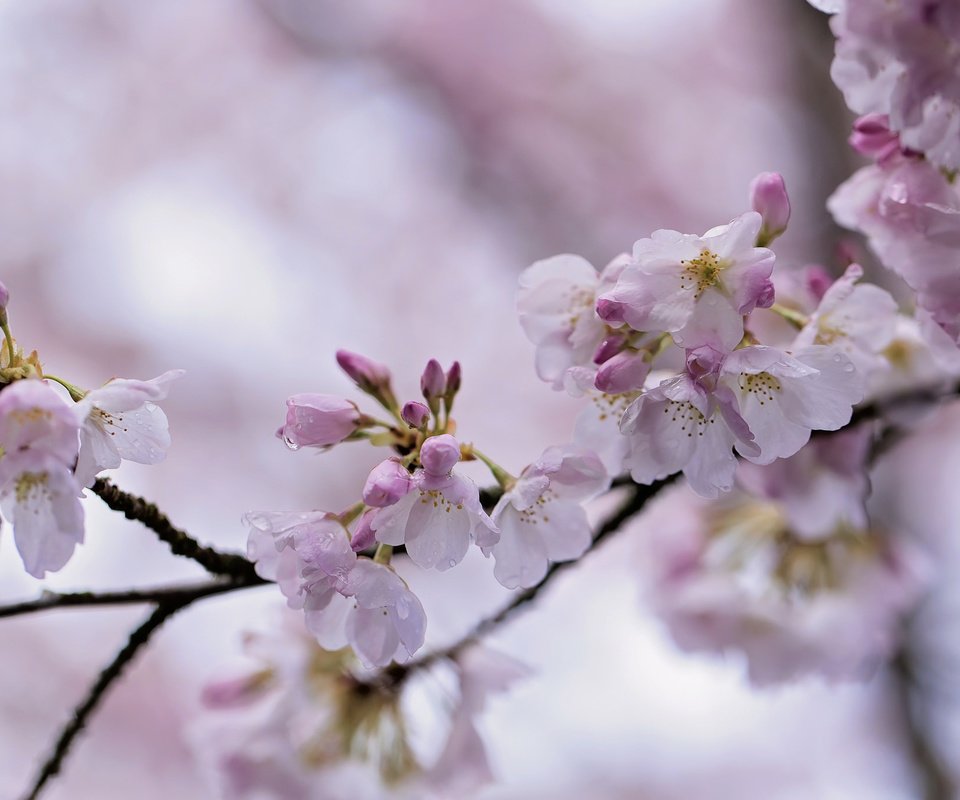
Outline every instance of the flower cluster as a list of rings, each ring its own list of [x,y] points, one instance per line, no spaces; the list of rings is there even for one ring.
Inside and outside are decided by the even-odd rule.
[[[700,236],[661,229],[635,243],[632,256],[620,256],[599,274],[575,256],[562,256],[532,265],[520,279],[519,312],[522,325],[537,348],[538,373],[555,387],[590,396],[591,401],[578,422],[575,441],[598,452],[611,473],[627,468],[636,482],[648,483],[682,470],[694,490],[707,498],[732,489],[737,455],[760,465],[793,455],[808,441],[812,430],[837,430],[850,420],[853,405],[863,398],[868,374],[884,360],[878,355],[892,338],[897,304],[879,287],[853,285],[862,274],[857,266],[819,296],[820,303],[804,314],[789,295],[777,304],[773,276],[775,255],[767,246],[786,229],[790,207],[782,177],[768,172],[755,179],[750,191],[753,210]],[[770,314],[780,315],[795,325],[792,337],[765,331]],[[666,375],[654,369],[660,365],[671,370]]]
[[[388,422],[363,413],[349,400],[329,395],[299,394],[288,398],[286,420],[276,434],[292,449],[303,447],[327,448],[344,441],[362,441],[391,448],[394,453],[373,467],[356,502],[343,512],[249,512],[244,519],[249,527],[248,552],[261,576],[277,582],[290,607],[303,610],[306,625],[323,647],[333,651],[349,646],[367,669],[408,661],[424,642],[427,618],[419,600],[389,564],[397,547],[420,569],[449,570],[461,562],[472,545],[495,560],[494,576],[507,588],[530,587],[543,578],[549,562],[576,559],[589,547],[592,532],[581,504],[606,488],[610,479],[597,455],[578,446],[551,447],[516,479],[471,444],[461,444],[452,432],[457,428],[450,414],[462,380],[459,362],[444,371],[435,359],[428,362],[420,381],[423,399],[398,404],[387,368],[364,357],[341,350],[337,362],[361,390],[376,400],[392,417]],[[457,471],[458,463],[471,460],[483,461],[501,486],[501,498],[491,514],[482,506],[478,485]]]
[[[44,373],[36,351],[26,356],[11,336],[6,307],[10,295],[0,283],[0,325],[7,343],[0,361],[0,510],[13,527],[15,543],[28,573],[38,578],[63,567],[84,537],[84,515],[80,500],[84,488],[91,487],[100,471],[118,467],[123,459],[153,465],[163,460],[170,443],[167,418],[156,403],[166,395],[169,383],[183,372],[173,370],[151,381],[114,379],[98,389],[83,391],[63,380]]]
[[[329,653],[288,623],[268,633],[248,635],[245,648],[257,666],[245,672],[207,685],[202,696],[207,712],[194,729],[194,739],[221,797],[236,800],[268,796],[277,800],[342,797],[383,797],[381,785],[392,786],[392,797],[464,796],[492,779],[485,747],[474,723],[490,697],[503,692],[528,673],[522,665],[494,651],[477,645],[454,658],[435,662],[423,675],[388,675],[374,681],[366,680],[348,649]],[[424,706],[439,712],[424,719]]]

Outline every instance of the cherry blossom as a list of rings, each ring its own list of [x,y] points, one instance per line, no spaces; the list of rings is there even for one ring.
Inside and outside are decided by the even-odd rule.
[[[728,224],[708,230],[702,237],[670,230],[658,230],[649,238],[636,242],[631,260],[623,270],[614,287],[598,296],[597,312],[608,323],[625,323],[637,331],[670,332],[681,347],[694,348],[709,342],[699,333],[705,327],[702,316],[710,315],[710,336],[731,350],[743,336],[742,315],[773,302],[773,290],[770,277],[774,264],[774,252],[755,245],[764,222],[759,213],[752,211],[741,215]]]
[[[478,487],[470,479],[453,474],[453,468],[460,458],[460,445],[452,435],[444,434],[428,438],[422,446],[420,456],[423,467],[412,474],[410,491],[393,504],[381,510],[371,523],[378,541],[390,545],[405,545],[408,555],[419,567],[445,570],[455,566],[463,559],[472,541],[482,548],[488,548],[495,544],[499,535],[497,528],[481,506]]]
[[[80,425],[80,451],[76,469],[77,480],[85,487],[91,486],[100,471],[119,467],[122,459],[144,464],[155,464],[164,460],[170,443],[167,417],[156,403],[166,397],[171,382],[184,374],[184,370],[171,370],[152,380],[113,379],[100,388],[87,392],[74,408]]]
[[[498,581],[507,588],[529,587],[543,579],[550,562],[576,559],[589,547],[592,537],[591,528],[582,503],[606,488],[610,480],[600,460],[592,451],[568,446],[548,448],[539,459],[524,470],[514,486],[504,493],[493,512],[493,519],[500,529],[500,541],[487,549],[496,561],[494,574]]]
[[[28,573],[38,578],[63,567],[84,537],[83,512],[78,496],[81,490],[74,476],[72,467],[77,457],[79,442],[79,424],[70,407],[54,389],[39,380],[19,380],[0,391],[0,509],[13,526],[15,543]]]

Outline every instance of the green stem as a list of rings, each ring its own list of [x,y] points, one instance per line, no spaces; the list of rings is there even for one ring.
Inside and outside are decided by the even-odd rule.
[[[393,546],[381,543],[377,547],[374,556],[373,561],[378,564],[389,565],[393,551]]]
[[[8,366],[13,366],[16,358],[14,349],[13,340],[8,321],[5,317],[0,324],[0,328],[4,335],[9,362]]]
[[[809,318],[800,312],[780,304],[775,304],[770,307],[770,310],[779,315],[784,319],[799,329],[802,329],[809,322]]]
[[[64,387],[69,393],[72,399],[76,402],[82,400],[86,393],[85,391],[57,376],[46,373],[42,376],[46,379],[54,381]]]
[[[476,449],[472,447],[471,451],[474,456],[485,464],[490,470],[494,478],[503,489],[507,490],[516,483],[516,478],[506,471],[487,456]]]

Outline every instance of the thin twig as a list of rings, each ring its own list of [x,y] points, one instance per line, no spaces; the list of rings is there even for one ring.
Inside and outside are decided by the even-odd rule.
[[[206,597],[269,583],[255,574],[252,579],[236,580],[215,580],[179,586],[109,592],[89,592],[61,593],[46,591],[38,598],[0,606],[0,618],[10,617],[60,608],[138,604],[149,603],[159,604],[180,602],[185,605]]]
[[[892,677],[895,683],[896,701],[899,707],[903,728],[909,744],[912,761],[922,784],[923,800],[952,800],[955,796],[953,782],[943,763],[935,751],[926,731],[922,715],[915,702],[916,681],[914,663],[908,650],[905,646],[896,655],[891,664]]]
[[[31,789],[24,796],[24,800],[36,800],[49,780],[57,775],[70,748],[111,685],[118,679],[126,666],[132,661],[139,649],[145,645],[156,630],[171,616],[192,601],[167,601],[158,605],[148,619],[132,632],[126,644],[107,667],[102,671],[82,702],[76,707],[70,720],[62,731],[49,756],[39,771]]]
[[[213,548],[202,545],[184,531],[173,525],[167,516],[154,505],[143,498],[124,491],[115,486],[108,479],[98,478],[91,490],[96,494],[113,510],[123,513],[128,519],[137,520],[151,530],[168,545],[174,554],[195,560],[212,574],[226,576],[241,580],[249,580],[255,577],[254,565],[240,554],[223,553]]]

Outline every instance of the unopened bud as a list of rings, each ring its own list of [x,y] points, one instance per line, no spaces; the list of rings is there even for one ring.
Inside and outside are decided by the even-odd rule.
[[[619,394],[630,391],[641,389],[650,370],[650,365],[645,353],[634,351],[623,351],[614,355],[603,364],[598,371],[595,380],[595,385],[598,390],[606,394]]]
[[[886,114],[873,113],[858,118],[854,124],[852,132],[848,140],[850,145],[859,153],[880,162],[884,161],[894,154],[900,151],[901,146],[898,134],[889,129],[889,120]]]
[[[783,178],[778,172],[764,172],[756,176],[750,187],[750,206],[762,216],[763,222],[757,243],[758,246],[766,246],[783,233],[787,227],[791,211],[789,199]]]
[[[593,360],[595,364],[602,364],[609,360],[623,349],[628,338],[623,334],[619,333],[614,333],[603,340],[594,353]]]
[[[371,471],[363,488],[362,495],[363,500],[367,505],[378,508],[392,505],[409,492],[412,486],[411,476],[405,467],[396,459],[391,458],[383,461]]]
[[[430,359],[422,373],[420,384],[423,395],[434,414],[439,413],[439,403],[444,393],[446,385],[446,379],[442,367],[436,359]]]
[[[452,435],[444,434],[429,438],[422,444],[420,455],[420,460],[425,472],[432,477],[441,477],[450,473],[455,464],[459,462],[461,453],[459,443]]]
[[[276,433],[292,450],[305,446],[326,447],[339,443],[355,432],[361,423],[361,415],[356,405],[346,399],[330,395],[304,393],[291,396],[287,401],[287,411],[284,424]]]
[[[337,350],[336,359],[340,367],[356,384],[361,390],[377,399],[380,403],[389,409],[396,408],[396,403],[391,386],[391,374],[387,367],[364,356],[345,350]]]
[[[376,544],[375,532],[371,524],[377,513],[377,509],[373,508],[366,511],[359,520],[351,538],[351,548],[356,552],[360,552],[368,549],[372,547]]]
[[[445,381],[446,386],[445,391],[445,396],[451,400],[459,391],[461,384],[462,373],[461,366],[459,361],[454,361],[450,367],[446,374]]]
[[[409,401],[403,407],[401,414],[403,420],[413,428],[419,429],[424,427],[429,419],[431,413],[429,408],[424,404],[418,401]]]

